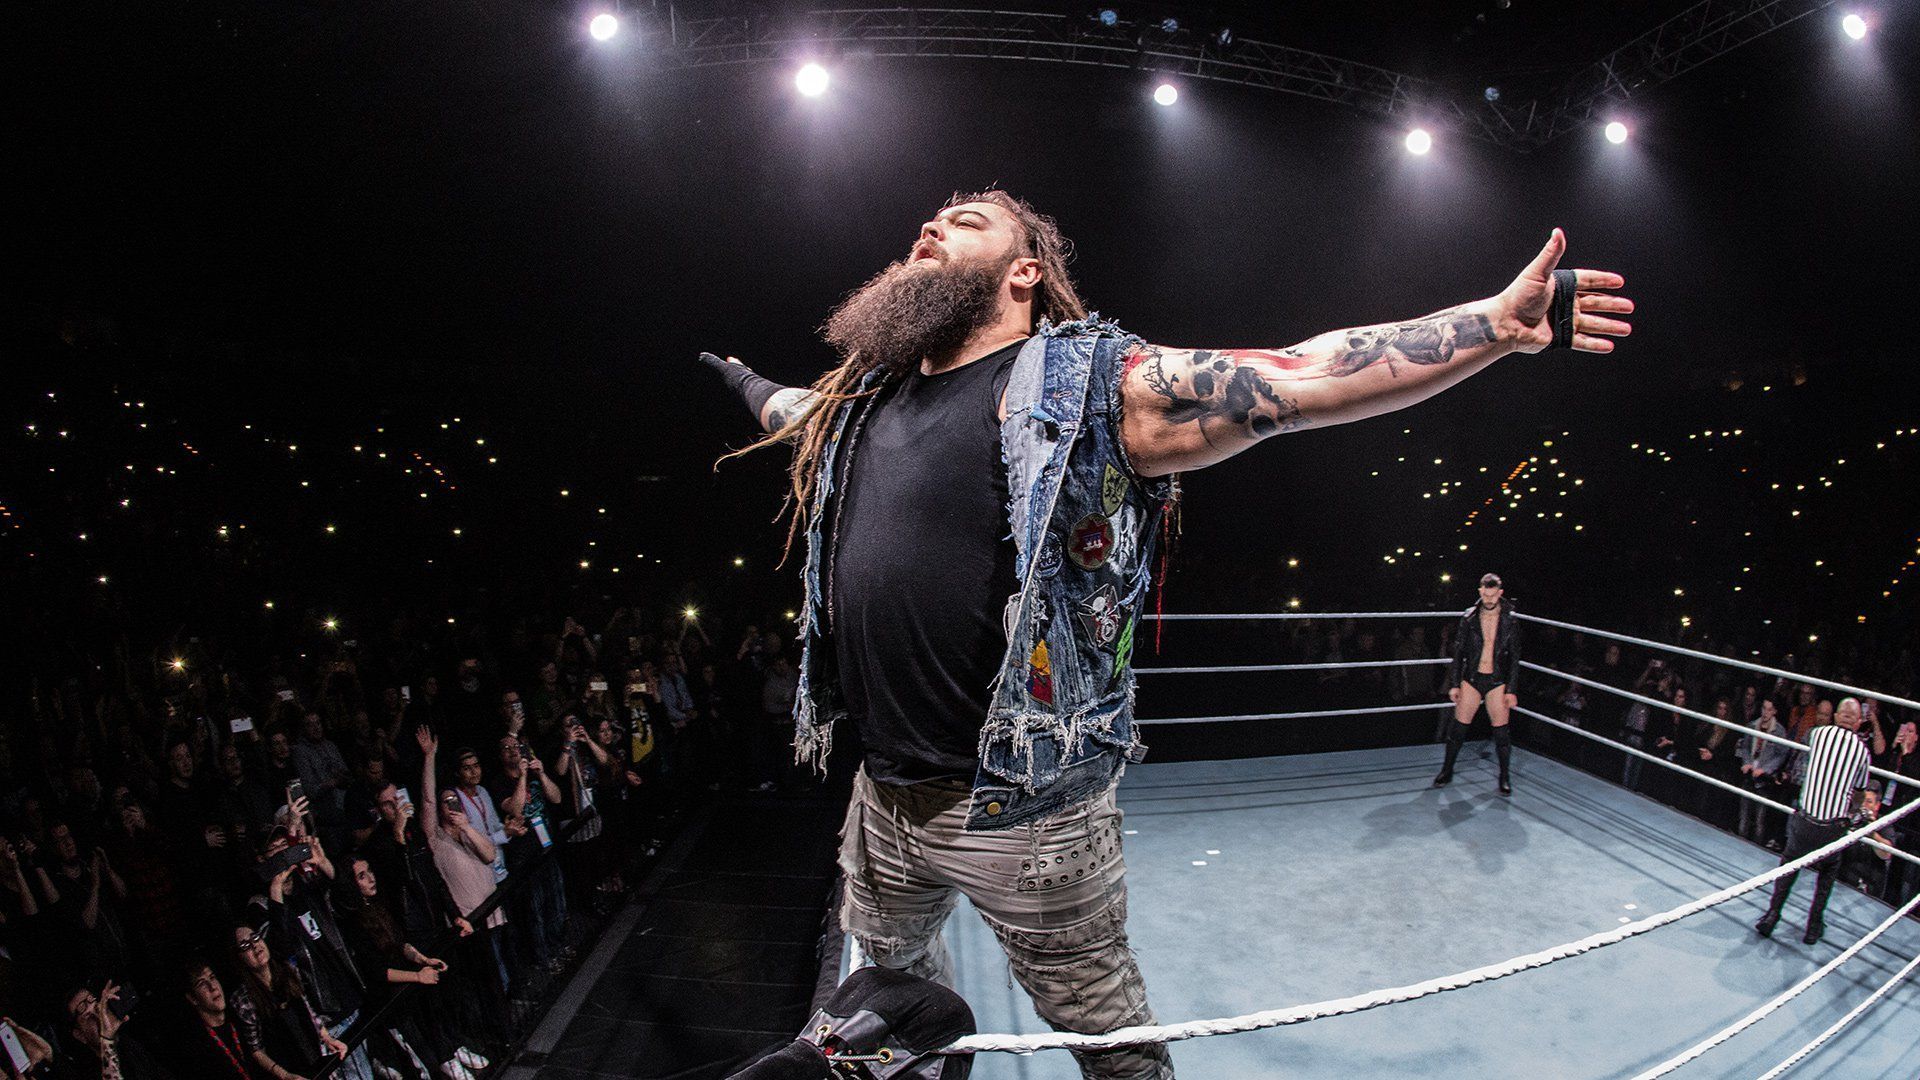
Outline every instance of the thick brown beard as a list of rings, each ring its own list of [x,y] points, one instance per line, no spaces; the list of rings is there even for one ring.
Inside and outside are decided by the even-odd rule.
[[[992,324],[999,316],[1000,288],[1011,257],[971,262],[945,262],[930,266],[895,261],[837,305],[820,331],[825,341],[839,352],[843,360],[859,356],[863,367],[883,366],[897,374],[913,370],[927,357],[948,354],[962,346],[976,331]]]

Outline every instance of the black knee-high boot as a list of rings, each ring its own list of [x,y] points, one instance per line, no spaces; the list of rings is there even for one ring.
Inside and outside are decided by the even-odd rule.
[[[1498,781],[1500,794],[1510,794],[1511,788],[1509,771],[1511,755],[1511,734],[1509,725],[1502,725],[1491,728],[1499,768]]]
[[[1446,747],[1443,768],[1434,781],[1434,787],[1446,786],[1452,779],[1455,764],[1463,743],[1465,733],[1469,725],[1450,720],[1446,741]]]

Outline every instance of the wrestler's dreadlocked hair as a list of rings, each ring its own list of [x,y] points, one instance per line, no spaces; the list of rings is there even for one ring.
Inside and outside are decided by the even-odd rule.
[[[880,360],[854,354],[816,380],[810,389],[815,396],[808,409],[779,429],[743,449],[722,456],[721,461],[791,439],[796,449],[790,469],[791,488],[781,512],[792,511],[782,565],[810,514],[821,454],[831,433],[832,420],[840,403],[863,395],[857,390],[861,380]],[[1040,214],[1024,201],[1003,191],[991,190],[974,193],[955,193],[941,210],[969,202],[989,202],[1009,212],[1020,225],[1021,236],[1013,257],[1032,257],[1040,261],[1041,276],[1035,288],[1035,314],[1059,323],[1085,318],[1087,311],[1066,270],[1073,248],[1050,217]]]

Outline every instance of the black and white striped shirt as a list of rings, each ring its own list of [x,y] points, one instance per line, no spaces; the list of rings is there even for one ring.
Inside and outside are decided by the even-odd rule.
[[[1855,792],[1867,783],[1870,758],[1866,745],[1856,733],[1835,724],[1814,729],[1809,735],[1804,781],[1798,808],[1809,817],[1824,821],[1843,818],[1852,812]]]

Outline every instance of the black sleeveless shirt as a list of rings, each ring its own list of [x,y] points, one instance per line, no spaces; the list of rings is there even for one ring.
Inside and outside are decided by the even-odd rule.
[[[837,490],[838,518],[833,527],[830,634],[849,711],[864,743],[866,770],[875,781],[898,784],[975,775],[979,733],[990,702],[989,687],[1004,656],[1003,606],[1018,587],[1007,513],[1008,488],[999,435],[998,407],[1022,341],[961,367],[931,376],[916,371],[891,383],[869,406]]]

